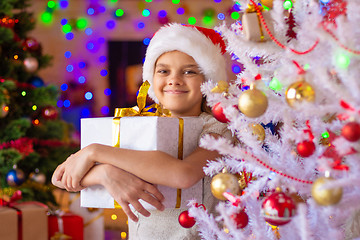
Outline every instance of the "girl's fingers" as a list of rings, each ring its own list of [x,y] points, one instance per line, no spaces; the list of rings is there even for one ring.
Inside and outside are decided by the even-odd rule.
[[[64,173],[64,167],[63,169],[62,165],[59,165],[55,171],[54,174],[56,180],[59,181],[60,181]]]
[[[157,209],[161,211],[165,209],[165,206],[157,199],[152,195],[150,193],[146,192],[144,192],[144,193],[141,197],[141,199],[153,206]]]
[[[143,216],[148,217],[150,216],[150,212],[149,212],[140,204],[138,200],[134,201],[133,200],[130,204],[134,207],[136,211],[143,215]]]
[[[138,218],[136,216],[131,210],[128,204],[127,204],[123,202],[122,202],[120,203],[119,203],[122,208],[124,212],[128,217],[129,218],[133,221],[136,222],[138,221]]]
[[[152,184],[148,184],[145,188],[145,191],[151,194],[155,197],[161,202],[162,202],[166,199],[165,198],[161,192],[153,185]]]

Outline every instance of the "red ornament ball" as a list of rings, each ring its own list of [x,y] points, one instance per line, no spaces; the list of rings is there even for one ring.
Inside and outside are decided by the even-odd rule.
[[[193,217],[189,216],[189,212],[187,211],[183,211],[179,216],[178,220],[181,226],[185,228],[190,228],[194,226],[196,222],[194,217],[193,219]]]
[[[40,46],[37,40],[33,38],[26,38],[23,43],[24,49],[25,50],[33,51],[37,51],[38,50]]]
[[[360,138],[360,124],[356,122],[350,122],[345,125],[344,125],[342,129],[341,134],[345,139],[351,142],[355,142],[359,140]]]
[[[241,229],[246,227],[248,224],[249,219],[248,216],[244,210],[242,210],[237,213],[232,215],[231,214],[231,219],[235,222],[237,229]]]
[[[220,106],[220,102],[216,104],[212,107],[212,113],[215,118],[219,121],[223,123],[228,123],[229,121],[226,117],[223,112],[223,108]]]
[[[264,200],[262,204],[262,211],[261,209],[262,214],[267,222],[272,225],[278,226],[283,225],[291,221],[291,218],[295,215],[296,211],[296,205],[292,198],[284,193],[282,192],[276,192],[274,193],[273,193]]]
[[[298,143],[297,147],[297,151],[300,156],[303,157],[308,157],[312,155],[314,153],[315,149],[315,143],[314,145],[313,141],[309,141],[305,140],[305,141]]]
[[[58,115],[58,111],[56,107],[52,106],[47,106],[42,109],[42,117],[45,119],[52,120],[57,119]]]

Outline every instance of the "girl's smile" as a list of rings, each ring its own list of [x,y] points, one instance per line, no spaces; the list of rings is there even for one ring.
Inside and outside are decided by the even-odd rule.
[[[200,86],[204,81],[204,76],[193,58],[185,53],[178,51],[172,51],[163,54],[158,59],[155,65],[154,80],[154,92],[159,101],[166,109],[170,110],[173,116],[198,116],[201,112],[202,94],[200,90]]]

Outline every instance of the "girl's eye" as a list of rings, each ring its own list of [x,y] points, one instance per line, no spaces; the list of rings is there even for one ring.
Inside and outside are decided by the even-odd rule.
[[[185,69],[184,74],[188,75],[192,74],[190,75],[197,74],[197,72],[193,70],[186,70]]]
[[[156,72],[160,74],[165,74],[169,71],[161,69],[160,69],[159,68]]]

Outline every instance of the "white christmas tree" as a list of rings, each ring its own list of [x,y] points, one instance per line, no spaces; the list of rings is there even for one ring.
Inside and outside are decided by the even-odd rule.
[[[211,189],[215,197],[223,200],[217,206],[218,215],[212,216],[192,202],[189,214],[195,218],[200,232],[204,239],[328,239],[351,239],[359,236],[360,219],[356,221],[355,214],[360,208],[360,139],[360,57],[360,5],[358,0],[261,0],[238,0],[243,14],[242,20],[229,26],[225,24],[216,28],[227,42],[227,51],[245,67],[230,84],[220,83],[216,86],[209,83],[202,87],[216,118],[228,122],[228,126],[238,141],[234,143],[224,139],[205,138],[201,142],[202,147],[219,151],[224,157],[218,161],[210,162],[204,169],[205,173],[213,178]],[[239,190],[237,183],[238,178],[242,184]]]

